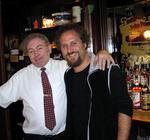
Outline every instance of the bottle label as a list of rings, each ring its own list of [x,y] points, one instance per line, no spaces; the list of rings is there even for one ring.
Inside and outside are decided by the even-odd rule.
[[[140,92],[132,92],[132,98],[131,96],[133,103],[133,108],[140,108]]]
[[[141,108],[145,110],[149,110],[150,108],[150,94],[146,93],[144,94],[142,94],[141,97]]]

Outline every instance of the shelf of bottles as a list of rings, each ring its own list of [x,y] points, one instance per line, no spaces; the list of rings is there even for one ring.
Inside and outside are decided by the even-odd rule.
[[[150,110],[150,55],[146,55],[138,56],[134,55],[130,55],[127,57],[123,57],[122,62],[122,69],[123,69],[126,76],[126,80],[128,91],[129,94],[133,102],[133,108],[136,109]]]
[[[55,6],[50,8],[44,7],[40,9],[38,9],[42,11],[42,14],[37,15],[33,16],[28,16],[26,19],[27,24],[26,22],[25,32],[40,29],[47,29],[59,26],[66,24],[74,23],[78,23],[81,22],[81,10],[82,12],[81,4],[82,6],[81,1],[74,1],[76,2],[72,2],[64,4],[62,7]]]
[[[30,63],[30,62],[27,56],[25,56],[23,52],[20,48],[20,39],[18,35],[13,34],[11,35],[5,36],[5,48],[4,52],[5,64],[6,74],[6,78],[8,79],[17,71],[24,67],[28,64]]]

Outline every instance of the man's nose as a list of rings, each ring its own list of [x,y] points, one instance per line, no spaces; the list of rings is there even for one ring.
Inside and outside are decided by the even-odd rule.
[[[34,55],[37,56],[38,54],[38,50],[34,50]]]
[[[74,47],[72,45],[68,45],[67,48],[67,52],[70,53],[74,51]]]

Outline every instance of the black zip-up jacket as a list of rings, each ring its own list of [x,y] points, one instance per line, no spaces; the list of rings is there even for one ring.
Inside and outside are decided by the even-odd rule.
[[[74,140],[115,140],[116,140],[117,136],[118,117],[118,113],[123,113],[129,116],[132,116],[132,102],[128,94],[126,86],[126,83],[125,83],[119,67],[117,66],[119,65],[111,65],[109,69],[105,70],[106,71],[99,70],[97,66],[95,67],[94,63],[91,63],[88,76],[87,77],[87,82],[90,92],[90,99],[88,117],[88,124],[84,126],[87,130],[85,134],[87,138],[81,139],[79,135],[77,139],[76,138],[76,135],[80,134],[80,128],[74,128],[73,123],[75,116],[81,114],[72,115],[72,105],[71,101],[75,99],[73,99],[71,87],[73,74],[74,74],[73,69],[69,69],[65,74],[65,79],[67,94],[68,101],[67,108],[67,116],[66,129],[69,133],[71,137],[70,140],[76,139]],[[74,122],[76,123],[80,123],[79,120],[78,122]],[[93,56],[91,61],[93,62]],[[83,118],[82,116],[81,119]]]

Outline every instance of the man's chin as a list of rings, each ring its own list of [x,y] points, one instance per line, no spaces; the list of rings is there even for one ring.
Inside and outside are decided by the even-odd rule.
[[[37,67],[43,67],[44,65],[40,63],[33,63],[33,65],[35,65]]]
[[[80,64],[81,63],[77,61],[75,62],[69,62],[68,60],[68,66],[73,67],[78,67]]]

